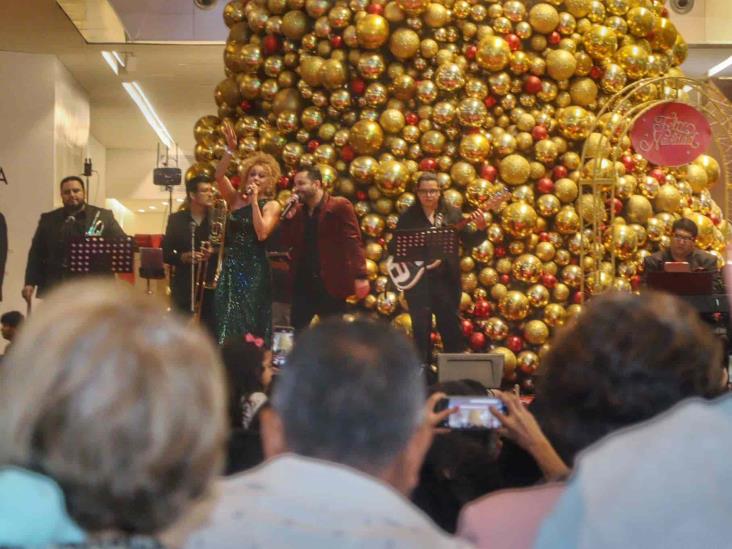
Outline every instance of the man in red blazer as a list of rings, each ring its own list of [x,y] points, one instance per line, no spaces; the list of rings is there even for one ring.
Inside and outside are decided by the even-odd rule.
[[[358,221],[351,202],[345,198],[332,196],[324,190],[320,170],[315,167],[309,167],[299,171],[294,178],[294,194],[300,202],[296,207],[291,207],[285,216],[282,226],[282,242],[292,248],[293,292],[291,315],[292,325],[297,331],[307,327],[316,313],[322,318],[330,315],[343,314],[346,310],[346,298],[354,294],[360,299],[366,296],[369,292],[365,258]]]

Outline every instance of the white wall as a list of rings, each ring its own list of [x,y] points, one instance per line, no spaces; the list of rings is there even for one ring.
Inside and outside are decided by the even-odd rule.
[[[6,217],[9,234],[9,252],[3,291],[4,299],[0,306],[1,311],[16,309],[25,312],[25,305],[20,295],[23,283],[27,254],[32,236],[41,213],[52,209],[56,192],[54,156],[55,148],[55,94],[56,60],[55,56],[5,52],[0,52],[0,165],[8,179],[8,185],[0,183],[0,210]]]

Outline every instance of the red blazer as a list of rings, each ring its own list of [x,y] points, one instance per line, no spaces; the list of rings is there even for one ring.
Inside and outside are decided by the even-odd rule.
[[[358,221],[351,202],[345,198],[331,196],[325,193],[319,213],[317,238],[320,264],[320,275],[327,292],[334,297],[344,299],[354,293],[354,280],[367,278],[365,255]],[[281,228],[283,244],[292,248],[292,257],[293,273],[303,256],[305,248],[304,241],[306,212],[304,211],[305,205],[299,204],[293,218],[283,220]]]

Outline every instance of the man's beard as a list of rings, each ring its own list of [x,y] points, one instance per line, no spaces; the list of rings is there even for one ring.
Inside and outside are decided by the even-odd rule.
[[[64,205],[64,209],[65,211],[68,215],[72,215],[78,213],[83,210],[85,206],[85,202],[83,201],[78,205],[72,205],[70,206]]]

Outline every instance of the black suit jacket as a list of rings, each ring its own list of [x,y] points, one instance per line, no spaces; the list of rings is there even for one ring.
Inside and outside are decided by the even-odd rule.
[[[2,292],[8,248],[7,227],[5,218],[1,212],[0,214],[0,301],[2,301]]]
[[[115,219],[111,211],[87,204],[82,212],[71,218],[62,207],[42,214],[35,232],[29,252],[25,276],[25,285],[38,286],[37,295],[41,297],[56,284],[62,281],[65,275],[65,265],[68,242],[70,238],[82,236],[87,232],[98,212],[98,220],[102,222],[104,226],[102,237],[109,238],[126,236],[124,232]]]
[[[725,293],[723,280],[717,265],[717,260],[715,256],[701,250],[694,249],[688,260],[689,265],[691,272],[713,272],[713,290],[715,294],[720,294]],[[664,270],[664,264],[667,262],[673,262],[674,260],[668,250],[664,250],[655,253],[645,258],[644,262],[643,281],[645,285],[648,272],[659,272]]]

